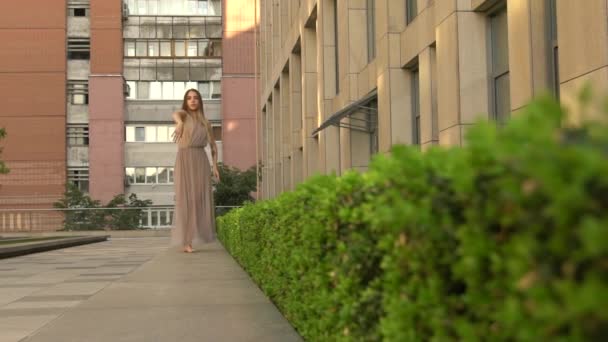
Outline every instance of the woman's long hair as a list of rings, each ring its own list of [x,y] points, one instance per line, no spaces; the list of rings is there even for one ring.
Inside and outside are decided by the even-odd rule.
[[[190,115],[194,120],[193,121],[200,123],[207,130],[208,134],[208,140],[214,150],[215,143],[212,130],[209,121],[205,118],[204,114],[203,103],[202,97],[200,93],[197,89],[192,88],[187,90],[184,95],[182,106],[182,110],[186,115]],[[190,112],[187,103],[187,97],[190,92],[195,92],[199,99],[199,107],[197,111],[193,113]],[[182,138],[183,138],[185,142],[190,143],[192,134],[193,127],[186,122],[184,122],[184,129]]]

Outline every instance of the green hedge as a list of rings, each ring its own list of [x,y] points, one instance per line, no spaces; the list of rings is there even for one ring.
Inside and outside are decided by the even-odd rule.
[[[563,114],[559,106],[550,99],[540,99],[529,105],[526,112],[514,117],[507,126],[498,128],[492,123],[479,123],[469,130],[466,148],[435,148],[423,153],[414,148],[396,146],[389,156],[377,156],[366,174],[349,172],[341,177],[317,176],[275,199],[247,205],[219,219],[218,236],[225,246],[274,302],[305,339],[315,341],[593,341],[608,337],[608,141],[608,125],[591,124],[575,129],[562,128]]]

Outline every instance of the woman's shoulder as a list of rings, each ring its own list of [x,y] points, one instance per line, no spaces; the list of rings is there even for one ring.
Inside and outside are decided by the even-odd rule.
[[[179,117],[182,121],[186,119],[188,117],[187,113],[183,110],[179,109],[180,110],[177,110],[172,113],[172,117]]]

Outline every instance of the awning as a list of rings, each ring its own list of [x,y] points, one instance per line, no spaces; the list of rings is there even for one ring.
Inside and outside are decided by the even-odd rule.
[[[377,108],[370,107],[370,103],[377,98],[377,90],[376,88],[362,98],[350,104],[332,115],[317,128],[312,133],[313,138],[322,130],[332,125],[371,133],[375,128],[377,121]],[[341,123],[342,119],[361,111],[365,111],[369,114],[368,119],[364,119],[351,117],[351,121],[355,121],[349,124]]]

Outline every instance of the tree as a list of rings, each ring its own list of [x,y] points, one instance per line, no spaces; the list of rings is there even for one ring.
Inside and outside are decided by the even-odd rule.
[[[88,230],[103,229],[105,226],[105,214],[100,205],[100,201],[94,200],[80,190],[76,185],[69,183],[62,199],[52,205],[56,208],[65,209],[64,230]]]
[[[214,201],[216,206],[240,206],[247,201],[254,201],[254,199],[250,193],[256,190],[256,165],[243,172],[236,168],[232,167],[219,162],[218,168],[221,180],[218,184],[215,184],[216,188],[214,195]],[[223,214],[226,210],[218,210],[219,215]]]
[[[151,206],[153,202],[150,200],[142,200],[138,199],[136,194],[129,194],[128,203],[124,194],[119,194],[112,199],[107,205],[106,208],[125,208],[121,210],[116,209],[112,210],[107,210],[107,215],[106,217],[108,220],[107,224],[110,229],[117,230],[121,230],[136,229],[140,228],[140,221],[144,213],[143,209],[132,209],[135,208],[143,208]]]
[[[10,170],[7,168],[2,160],[0,160],[0,174],[5,174],[9,172]],[[6,132],[5,128],[0,128],[0,140],[4,139],[6,136]],[[0,147],[0,157],[2,153],[2,147]]]
[[[102,206],[100,201],[91,199],[88,195],[83,193],[76,185],[69,183],[62,199],[52,205],[56,208],[65,209],[64,230],[98,230],[107,228],[115,230],[119,230],[136,229],[140,228],[140,220],[143,214],[143,208],[151,206],[152,200],[139,200],[136,194],[129,195],[128,202],[124,194],[116,195],[106,206]]]

